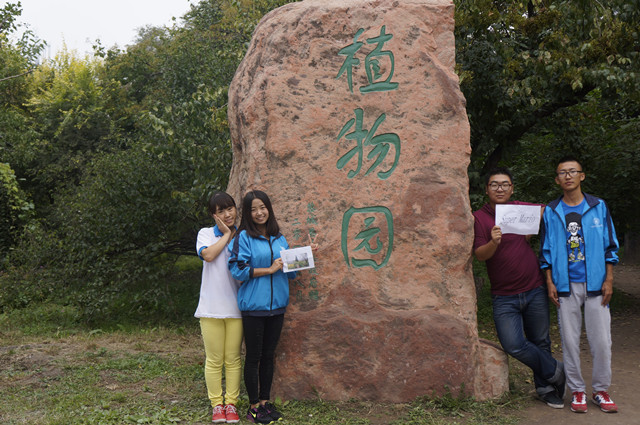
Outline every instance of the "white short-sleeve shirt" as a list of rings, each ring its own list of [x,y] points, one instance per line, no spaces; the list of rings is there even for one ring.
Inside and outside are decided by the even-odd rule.
[[[227,266],[230,253],[226,246],[222,251],[213,261],[209,262],[203,261],[202,279],[199,302],[194,316],[199,318],[203,317],[208,318],[241,318],[242,316],[238,308],[237,299],[237,291],[241,283],[233,279]],[[222,234],[216,226],[212,227],[204,228],[199,231],[197,238],[196,249],[199,256],[202,250],[212,245],[222,237]]]

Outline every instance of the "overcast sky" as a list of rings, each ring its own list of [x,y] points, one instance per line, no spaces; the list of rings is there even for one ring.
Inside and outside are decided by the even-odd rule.
[[[164,25],[169,26],[173,25],[172,16],[180,22],[179,18],[190,9],[190,3],[197,4],[200,0],[20,0],[22,7],[22,14],[18,21],[27,25],[37,36],[48,43],[44,58],[52,58],[61,49],[64,41],[69,51],[74,49],[81,55],[92,53],[92,44],[95,39],[100,39],[103,46],[111,47],[115,44],[122,48],[133,42],[137,34],[137,29],[148,25],[159,26]],[[8,0],[15,3],[19,0]]]

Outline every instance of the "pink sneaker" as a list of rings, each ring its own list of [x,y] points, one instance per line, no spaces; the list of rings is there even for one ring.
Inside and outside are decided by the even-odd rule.
[[[616,405],[611,399],[609,395],[606,391],[599,391],[592,394],[592,400],[594,404],[598,405],[603,412],[608,413],[614,413],[618,410]]]
[[[213,408],[213,412],[212,421],[214,423],[226,423],[226,416],[221,403]]]
[[[227,404],[225,407],[226,418],[226,422],[229,423],[235,423],[239,422],[239,416],[237,412],[237,410],[234,404]]]
[[[571,405],[571,411],[578,413],[587,413],[587,405],[586,396],[585,392],[573,392],[572,400]]]

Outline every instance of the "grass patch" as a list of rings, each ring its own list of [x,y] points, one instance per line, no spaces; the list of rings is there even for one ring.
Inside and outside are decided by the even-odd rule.
[[[210,424],[211,409],[207,396],[203,373],[204,356],[198,321],[190,317],[167,326],[159,326],[160,321],[139,323],[128,320],[91,325],[85,323],[77,310],[72,307],[53,304],[32,305],[28,310],[15,310],[0,314],[0,397],[3,401],[0,417],[1,424],[84,424]],[[395,404],[353,400],[345,402],[334,402],[323,400],[276,400],[286,417],[280,424],[313,425],[351,424],[356,425],[380,425],[487,424],[506,425],[515,423],[518,406],[527,405],[532,387],[526,368],[513,361],[510,368],[511,391],[500,400],[480,402],[464,395],[424,396],[409,403]],[[488,279],[479,294],[478,315],[480,333],[483,338],[495,340]],[[242,417],[248,406],[246,392],[242,389],[238,407]],[[179,266],[185,271],[195,267],[195,261],[186,261]]]
[[[483,402],[479,402],[470,397],[462,395],[456,397],[449,393],[439,398],[431,398],[423,397],[418,399],[410,405],[407,417],[393,423],[394,425],[407,424],[411,425],[434,424],[442,425],[465,424],[514,424],[518,422],[512,414],[510,399],[508,395],[499,400]]]
[[[0,397],[3,401],[0,417],[1,424],[85,425],[90,424],[210,424],[211,407],[207,398],[203,372],[204,355],[197,321],[181,327],[127,328],[107,331],[98,331],[75,324],[68,331],[50,324],[30,325],[29,314],[12,313],[0,315],[0,323],[12,329],[10,335],[0,332]],[[512,424],[516,411],[510,401],[514,397],[509,395],[505,400],[481,403],[465,397],[454,397],[449,394],[438,398],[422,397],[410,403],[398,404],[362,401],[334,402],[322,400],[276,400],[286,417],[280,424],[315,424],[319,425],[348,424],[358,425],[443,424]],[[246,393],[243,388],[238,406],[242,416],[248,407]],[[56,311],[56,307],[42,308],[38,311]],[[60,317],[52,313],[49,317],[52,321]],[[21,333],[22,324],[29,332]],[[65,315],[74,317],[68,310]]]
[[[157,330],[138,334],[111,332],[90,335],[88,331],[64,338],[48,338],[0,349],[0,395],[3,405],[0,421],[4,424],[113,424],[139,423],[159,424],[180,423],[206,423],[210,420],[202,370],[202,349],[198,346],[199,338],[195,330],[191,335],[175,334],[168,330]],[[139,351],[138,339],[143,340],[152,351]]]
[[[51,303],[49,304],[33,304],[24,309],[11,310],[0,315],[0,335],[4,341],[10,343],[14,335],[17,338],[22,338],[26,336],[44,336],[63,337],[76,333],[82,328],[78,323],[80,317],[77,308]]]

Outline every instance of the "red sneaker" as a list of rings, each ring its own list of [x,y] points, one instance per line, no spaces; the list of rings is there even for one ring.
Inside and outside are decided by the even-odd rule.
[[[578,413],[586,413],[587,409],[586,394],[583,392],[573,392],[572,400],[571,405],[571,411]]]
[[[214,423],[225,423],[226,421],[226,416],[221,403],[213,408],[213,412],[212,421]]]
[[[239,416],[236,409],[235,405],[231,404],[227,404],[225,407],[226,421],[228,423],[235,423],[239,422]]]
[[[603,412],[608,413],[614,413],[618,410],[616,405],[611,399],[609,395],[606,391],[599,391],[592,394],[592,400],[594,404],[598,405]]]

